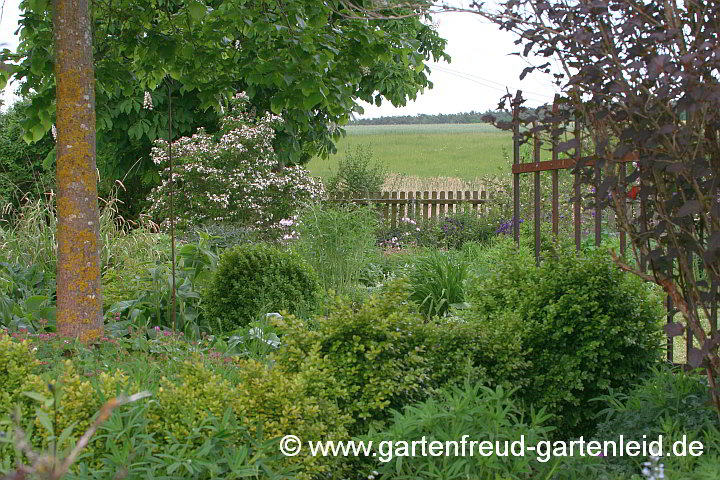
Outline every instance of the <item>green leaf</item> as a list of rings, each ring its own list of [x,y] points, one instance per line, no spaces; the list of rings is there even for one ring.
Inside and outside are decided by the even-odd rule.
[[[63,430],[60,435],[56,443],[57,445],[61,447],[68,439],[71,435],[74,428],[77,425],[78,421],[75,421]]]
[[[44,404],[52,400],[52,398],[48,398],[36,392],[22,392],[23,395]]]
[[[25,302],[25,309],[28,311],[36,311],[42,308],[45,303],[46,303],[48,299],[46,296],[39,295],[35,295],[28,298]]]
[[[205,16],[206,12],[206,7],[199,2],[195,1],[189,4],[188,9],[191,16],[196,21],[201,19]]]
[[[42,163],[43,168],[46,172],[50,172],[53,171],[53,165],[55,164],[56,158],[56,149],[54,146],[53,149],[49,152],[45,158]]]
[[[3,64],[5,63],[0,63],[0,90],[4,89],[11,75],[10,66],[11,65]]]
[[[43,410],[38,408],[36,411],[36,417],[43,427],[49,432],[51,436],[54,435],[54,428],[53,423],[46,412]]]
[[[305,98],[303,102],[303,106],[308,110],[313,108],[320,104],[324,100],[324,96],[320,92],[316,92]]]
[[[43,128],[42,124],[36,124],[31,127],[30,132],[32,140],[32,142],[36,142],[39,141],[43,137],[45,133],[45,129]]]
[[[278,96],[274,96],[271,100],[271,111],[276,114],[280,114],[282,111],[284,107],[284,100]]]

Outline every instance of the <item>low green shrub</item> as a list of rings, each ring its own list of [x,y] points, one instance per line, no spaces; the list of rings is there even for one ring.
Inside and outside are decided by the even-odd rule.
[[[309,369],[318,372],[316,393],[336,401],[341,411],[349,415],[354,422],[349,429],[352,434],[365,433],[370,425],[381,423],[388,417],[390,408],[398,409],[409,402],[423,398],[428,394],[429,380],[429,366],[425,357],[425,328],[421,316],[413,312],[414,306],[407,303],[407,286],[396,282],[385,292],[374,295],[356,308],[349,302],[337,302],[327,318],[315,318],[311,323],[291,316],[278,321],[277,325],[282,334],[282,347],[272,356],[282,368],[295,373]]]
[[[472,307],[464,314],[480,328],[490,328],[506,321],[508,315],[517,315],[522,321],[518,323],[519,340],[526,360],[531,364],[525,373],[529,383],[519,394],[519,398],[536,406],[544,406],[558,418],[558,426],[563,435],[590,434],[594,428],[594,416],[599,407],[589,401],[611,388],[625,391],[647,374],[660,359],[662,338],[660,320],[663,315],[662,303],[657,300],[649,286],[636,277],[625,274],[613,265],[607,254],[599,249],[579,256],[574,251],[561,249],[548,256],[538,268],[527,249],[516,251],[501,242],[487,258],[492,264],[479,267],[465,294]]]
[[[524,375],[530,364],[522,347],[520,331],[522,320],[516,315],[508,315],[503,322],[480,326],[457,317],[446,318],[427,325],[425,330],[426,356],[430,369],[431,386],[436,389],[452,386],[462,386],[465,381],[469,381],[473,384],[482,383],[493,387],[501,385],[507,388],[523,388],[530,380]]]
[[[336,403],[315,391],[321,372],[313,369],[311,365],[307,365],[299,372],[290,372],[278,366],[269,367],[264,363],[251,360],[237,361],[236,384],[232,405],[237,415],[244,419],[250,434],[256,437],[276,439],[289,434],[297,435],[302,441],[336,441],[348,439],[348,427],[352,421],[349,415],[341,411]],[[278,468],[283,465],[295,466],[300,468],[295,478],[302,479],[327,477],[334,478],[335,469],[340,467],[343,459],[339,457],[312,456],[305,448],[297,457],[285,457]]]
[[[70,360],[66,360],[58,369],[58,377],[50,379],[31,373],[38,363],[34,355],[28,356],[20,351],[27,350],[27,342],[18,343],[3,341],[2,351],[22,356],[25,366],[12,370],[8,378],[11,389],[4,391],[0,408],[0,418],[5,435],[5,441],[0,444],[0,453],[11,458],[15,458],[15,452],[11,442],[13,437],[9,420],[11,414],[17,404],[21,416],[19,420],[25,430],[31,432],[31,442],[34,447],[43,450],[52,448],[58,452],[67,451],[89,427],[94,415],[106,400],[123,392],[128,383],[127,377],[119,370],[111,374],[102,372],[92,382],[78,373]],[[88,455],[92,455],[102,448],[100,442],[92,441],[87,448]],[[16,376],[20,370],[26,375],[20,379]]]
[[[334,403],[312,394],[321,372],[308,368],[295,374],[257,361],[237,360],[215,364],[208,358],[188,355],[186,361],[168,361],[162,378],[144,378],[142,384],[119,370],[109,373],[95,370],[90,377],[70,359],[40,376],[31,373],[36,361],[26,342],[20,343],[1,337],[2,359],[9,359],[1,379],[12,385],[0,406],[0,475],[10,471],[16,456],[13,446],[14,439],[8,414],[13,404],[21,404],[22,424],[36,451],[56,451],[61,458],[86,430],[104,402],[122,393],[147,389],[154,393],[150,399],[117,409],[98,431],[73,468],[68,478],[112,478],[124,471],[128,478],[144,478],[170,475],[175,478],[287,478],[287,473],[294,472],[293,478],[307,480],[328,474],[336,468],[339,460],[332,457],[314,457],[307,452],[292,458],[280,456],[277,441],[284,435],[295,434],[305,441],[343,440],[348,438],[346,426],[351,421]]]
[[[354,151],[348,150],[343,158],[339,159],[337,171],[333,172],[327,182],[326,188],[329,193],[341,193],[362,194],[381,191],[387,175],[387,170],[381,162],[372,160],[373,154],[371,146],[365,145],[358,145]]]
[[[306,470],[302,470],[304,456],[290,462],[279,454],[277,439],[264,437],[262,425],[266,418],[244,408],[248,395],[243,386],[236,387],[200,364],[181,363],[172,379],[162,378],[153,399],[117,409],[100,427],[88,445],[81,453],[66,478],[73,479],[94,479],[121,478],[136,479],[168,477],[195,479],[226,478],[248,478],[287,479],[289,473],[299,470],[298,479],[310,479],[310,472],[326,471],[328,467],[317,466],[325,459],[311,459]],[[35,415],[30,415],[23,425],[36,451],[63,459],[71,447],[85,431],[104,402],[128,389],[131,382],[122,372],[102,373],[88,380],[77,371],[68,359],[57,378],[49,381],[45,377],[31,376],[19,390],[33,392],[21,399],[26,407],[35,407]],[[14,436],[9,427],[9,419],[0,417],[4,435],[0,440],[0,474],[9,473],[15,466]],[[266,376],[277,388],[261,398],[265,400],[274,397],[299,404],[299,396],[287,395],[286,383],[278,381],[282,374]],[[319,422],[316,415],[305,418],[299,428],[309,425],[320,425],[311,433],[316,434],[326,425],[336,425],[332,422]],[[241,419],[235,409],[248,416]],[[304,408],[313,399],[307,398]],[[280,406],[289,409],[292,403]],[[271,431],[275,438],[279,432]]]
[[[204,292],[203,299],[208,320],[213,325],[217,325],[223,331],[227,332],[246,325],[263,313],[274,311],[286,310],[292,313],[304,313],[313,309],[316,303],[319,289],[318,281],[313,269],[297,255],[265,244],[239,246],[224,252],[218,263],[217,269]]]
[[[434,479],[457,480],[470,478],[480,480],[532,478],[546,479],[553,470],[557,459],[542,463],[536,460],[535,455],[513,456],[509,452],[518,451],[522,436],[526,445],[534,445],[545,439],[553,427],[549,426],[551,417],[542,411],[534,412],[526,418],[511,397],[511,392],[501,387],[493,389],[468,382],[461,388],[453,387],[422,403],[406,406],[401,412],[395,411],[389,427],[368,436],[376,444],[375,458],[381,461],[376,467],[383,479]],[[410,448],[405,449],[405,456],[394,456],[395,452],[402,455],[403,444],[425,440],[428,453],[432,447],[444,449],[441,456],[410,454]],[[507,455],[481,455],[476,444],[471,455],[471,442],[491,442],[492,447]],[[421,446],[417,445],[416,451],[420,452]],[[388,442],[393,442],[390,450]],[[464,437],[466,444],[461,443]]]
[[[33,443],[40,448],[47,449],[61,434],[66,429],[70,428],[72,433],[67,439],[68,443],[57,445],[58,451],[69,447],[73,441],[77,441],[90,425],[94,415],[106,401],[125,391],[129,385],[129,378],[119,370],[112,373],[101,372],[92,381],[78,373],[71,360],[66,360],[57,377],[48,381],[45,377],[37,375],[29,377],[23,387],[27,391],[41,395],[35,399],[47,398],[48,402],[34,402],[36,409]],[[93,441],[87,449],[92,453],[97,447]],[[46,419],[52,419],[52,423],[48,423]]]
[[[250,434],[245,426],[233,413],[231,409],[227,409],[221,417],[207,415],[193,427],[188,437],[171,445],[156,443],[156,435],[149,434],[148,403],[131,405],[118,410],[101,426],[96,435],[98,439],[107,448],[90,458],[82,457],[67,479],[74,480],[105,480],[111,478],[122,478],[130,480],[139,480],[151,478],[195,479],[200,480],[221,478],[225,479],[258,478],[273,480],[287,479],[294,468],[283,463],[276,441],[262,440]]]

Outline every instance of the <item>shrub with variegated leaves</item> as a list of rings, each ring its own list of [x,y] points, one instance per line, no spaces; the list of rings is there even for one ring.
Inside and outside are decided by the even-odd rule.
[[[274,225],[291,216],[300,205],[321,198],[324,193],[322,184],[310,176],[307,170],[300,166],[285,167],[280,164],[272,146],[276,127],[282,123],[282,118],[271,114],[257,115],[254,108],[249,110],[247,96],[242,93],[235,95],[217,133],[213,135],[200,128],[193,136],[179,138],[172,145],[174,191],[174,208],[178,227],[183,228],[221,222],[239,224],[253,228]],[[151,153],[154,163],[163,167],[161,185],[152,190],[149,198],[152,204],[150,212],[162,226],[169,226],[170,168],[167,141],[158,140]]]

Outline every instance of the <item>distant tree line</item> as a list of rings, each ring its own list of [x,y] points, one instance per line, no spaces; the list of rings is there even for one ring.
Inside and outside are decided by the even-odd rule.
[[[510,112],[506,111],[497,111],[489,110],[481,113],[475,111],[451,114],[441,114],[433,115],[423,114],[400,116],[392,116],[367,119],[360,119],[350,122],[351,125],[400,125],[423,124],[461,124],[488,123],[482,119],[487,115],[494,115],[498,121],[510,121],[512,117]]]

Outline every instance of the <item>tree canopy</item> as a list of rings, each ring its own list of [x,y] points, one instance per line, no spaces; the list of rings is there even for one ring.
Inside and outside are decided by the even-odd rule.
[[[92,8],[99,142],[99,166],[106,177],[121,178],[140,157],[139,169],[149,180],[157,181],[157,173],[148,158],[152,141],[167,131],[166,105],[169,90],[173,96],[173,133],[184,136],[200,126],[213,128],[227,100],[234,92],[245,91],[258,109],[284,115],[285,123],[275,140],[275,148],[283,164],[299,164],[318,154],[324,155],[334,151],[333,139],[337,139],[352,112],[361,112],[357,99],[379,104],[385,99],[400,106],[429,86],[427,60],[449,57],[444,53],[445,41],[437,35],[421,5],[410,9],[398,7],[386,11],[390,19],[363,18],[340,1],[298,0],[97,0]],[[48,0],[23,0],[19,47],[15,54],[5,49],[0,56],[0,63],[15,63],[0,73],[0,87],[12,76],[21,81],[20,95],[33,97],[24,125],[26,141],[37,141],[50,130],[54,116],[55,79],[52,74],[52,50],[51,17]],[[142,109],[145,91],[151,93],[154,110]]]

